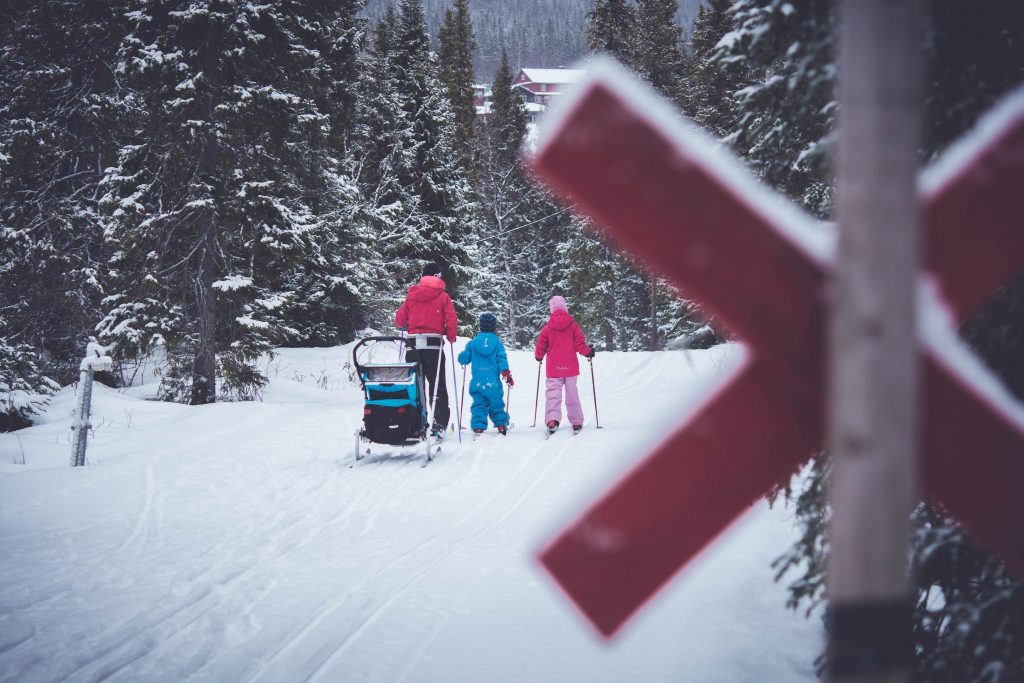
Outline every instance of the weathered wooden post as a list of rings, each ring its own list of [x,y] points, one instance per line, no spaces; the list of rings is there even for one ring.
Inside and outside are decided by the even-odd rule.
[[[109,370],[112,366],[112,359],[106,352],[105,348],[93,340],[88,343],[86,355],[80,365],[80,377],[75,410],[73,414],[71,426],[72,434],[72,453],[70,461],[71,466],[82,466],[86,464],[86,452],[88,433],[91,426],[90,418],[92,389],[95,370]]]
[[[831,489],[832,512],[828,585],[830,603],[829,680],[837,682],[909,682],[912,665],[910,630],[911,600],[907,569],[911,511],[917,498],[918,361],[915,296],[919,267],[918,151],[923,110],[923,6],[919,0],[843,0],[840,11],[838,203],[839,249],[835,272],[829,361],[828,444],[833,459]]]

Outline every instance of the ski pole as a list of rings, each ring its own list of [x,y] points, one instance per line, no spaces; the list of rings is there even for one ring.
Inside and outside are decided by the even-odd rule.
[[[397,362],[402,362],[404,346],[405,332],[405,328],[399,328],[400,335],[400,343],[398,349],[398,355]]]
[[[437,354],[434,382],[432,395],[430,399],[430,409],[428,416],[430,423],[430,427],[432,431],[435,425],[436,403],[439,387],[439,381],[441,377],[441,366],[443,358],[443,338],[442,343],[437,349]]]
[[[536,425],[538,402],[539,404],[539,385],[541,372],[542,362],[538,360],[538,368],[536,389],[535,400],[535,405],[533,417],[533,423],[530,427],[535,427]]]
[[[461,443],[461,401],[459,400],[457,374],[455,368],[455,360],[454,343],[450,340],[449,342],[452,358],[451,364],[453,376],[453,387],[455,390],[455,395],[457,406],[457,430],[459,443]]]
[[[596,385],[594,377],[594,373],[593,362],[592,358],[587,358],[590,365],[591,374],[592,378],[592,386],[594,402],[595,412],[595,424],[596,428],[600,429],[601,427],[599,420],[597,400],[596,389]]]
[[[514,426],[514,425],[511,419],[510,410],[510,397],[511,393],[512,385],[508,385],[507,388],[506,393],[505,410],[508,415],[509,413],[509,427]]]
[[[461,399],[459,403],[459,413],[460,433],[461,431],[461,419],[464,405],[465,401],[465,396],[466,378],[467,366],[463,365],[463,378],[461,392]]]

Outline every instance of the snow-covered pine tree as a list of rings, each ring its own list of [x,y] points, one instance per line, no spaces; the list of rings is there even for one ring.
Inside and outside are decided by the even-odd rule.
[[[379,258],[373,250],[375,238],[366,221],[366,202],[355,179],[357,171],[353,147],[361,89],[362,64],[358,55],[364,32],[363,21],[357,17],[362,0],[345,0],[330,3],[310,3],[302,11],[305,30],[303,46],[317,56],[312,65],[302,70],[305,80],[302,90],[314,98],[323,123],[307,141],[310,152],[300,183],[304,202],[320,220],[323,228],[308,245],[307,254],[296,262],[284,288],[293,292],[286,307],[281,308],[281,322],[294,330],[287,343],[325,345],[349,341],[355,331],[365,327],[371,303],[371,293],[376,291],[381,278]]]
[[[317,98],[331,89],[318,78],[320,12],[314,0],[281,6],[203,1],[167,3],[137,0],[128,16],[135,23],[119,51],[117,72],[134,110],[118,159],[103,181],[107,239],[118,249],[112,264],[107,314],[99,328],[121,357],[150,352],[157,341],[163,341],[169,362],[163,391],[168,398],[206,404],[216,399],[218,373],[226,394],[251,397],[265,381],[252,364],[257,356],[296,331],[288,325],[286,312],[295,299],[295,275],[304,261],[314,257],[326,224],[309,205],[328,162],[329,118],[316,107]]]
[[[555,249],[567,222],[567,215],[521,166],[519,156],[527,128],[524,102],[512,88],[513,78],[507,56],[503,52],[492,88],[492,110],[480,128],[481,161],[478,181],[483,211],[483,228],[475,245],[478,263],[489,266],[490,271],[479,278],[479,310],[490,310],[499,315],[507,343],[518,349],[532,344],[548,314],[547,301],[552,293],[557,271],[561,265]]]
[[[835,8],[832,0],[815,0],[794,4],[785,0],[737,0],[732,7],[733,27],[719,42],[713,58],[718,68],[729,70],[734,80],[749,80],[750,85],[733,93],[736,118],[728,107],[721,112],[728,120],[702,122],[710,128],[728,130],[727,140],[766,182],[800,202],[816,216],[825,217],[831,210],[834,189],[829,154],[834,136],[836,62],[830,53],[835,29]],[[716,107],[715,102],[704,102],[706,114]]]
[[[98,314],[101,291],[97,276],[107,259],[96,209],[96,182],[114,155],[111,130],[117,121],[113,79],[107,66],[121,36],[123,3],[13,0],[4,4],[0,18],[0,321],[2,391],[33,391],[32,406],[51,386],[47,375],[67,384],[77,377],[78,364]],[[9,399],[0,408],[0,421],[9,409],[24,415]]]
[[[38,363],[38,353],[28,344],[8,341],[7,336],[8,325],[6,320],[0,315],[0,380],[0,432],[12,431],[31,425],[31,415],[37,414],[46,404],[50,396],[59,389],[59,385],[45,375]],[[4,248],[0,244],[0,259],[6,256]]]
[[[528,191],[516,160],[526,129],[526,115],[522,100],[512,90],[512,78],[507,55],[503,50],[492,86],[492,109],[480,126],[478,139],[480,166],[477,180],[483,218],[481,229],[474,242],[475,260],[481,266],[476,270],[474,282],[479,297],[473,314],[490,311],[499,316],[508,343],[513,347],[520,327],[519,315],[521,302],[514,291],[513,280],[520,272],[518,238],[528,240],[531,235],[511,235],[510,231],[521,226],[519,214]],[[534,272],[533,264],[527,264],[527,272]]]
[[[693,120],[708,130],[718,138],[723,138],[730,133],[739,117],[734,108],[733,94],[747,83],[741,83],[742,67],[733,64],[743,58],[730,58],[728,65],[714,59],[717,46],[731,28],[732,16],[729,10],[733,0],[711,0],[699,8],[690,39],[690,58],[688,64],[688,110]]]
[[[606,54],[615,58],[627,66],[632,65],[633,59],[634,40],[636,33],[636,14],[633,5],[627,0],[594,0],[593,10],[587,14],[587,27],[586,31],[587,45],[590,52]]]
[[[474,80],[473,60],[477,48],[467,0],[455,0],[453,8],[446,9],[445,18],[439,30],[440,49],[438,54],[441,79],[444,85],[456,119],[457,138],[460,143],[459,148],[465,150],[473,148],[468,143],[473,140],[476,115],[473,90]]]
[[[372,270],[364,297],[367,301],[368,324],[377,329],[389,329],[393,324],[393,314],[404,298],[404,286],[414,274],[406,262],[415,239],[415,223],[419,212],[418,201],[401,182],[413,162],[410,128],[405,116],[404,102],[395,65],[398,54],[398,18],[389,4],[388,10],[374,26],[368,52],[363,57],[353,151],[355,159],[355,176],[362,200],[353,217],[353,225],[365,226],[367,255],[361,266]]]
[[[686,102],[685,84],[687,72],[686,59],[681,42],[682,28],[674,21],[678,10],[678,0],[637,0],[635,30],[632,65],[639,75],[664,96],[681,108]]]
[[[466,4],[480,48],[474,58],[474,70],[481,82],[491,82],[503,48],[507,53],[514,70],[523,67],[547,68],[562,67],[577,61],[585,52],[584,17],[592,5],[592,0],[559,0],[555,3],[538,0],[467,0]],[[453,0],[424,0],[423,5],[428,35],[437,35],[444,22],[445,13],[452,8]],[[399,4],[394,0],[368,0],[366,14],[373,23],[384,16],[388,7]]]
[[[469,256],[466,246],[467,238],[475,229],[477,207],[473,199],[468,170],[462,155],[458,153],[456,119],[438,75],[437,59],[428,51],[429,43],[420,0],[402,0],[397,24],[394,65],[408,135],[403,139],[407,164],[400,172],[399,182],[416,202],[416,211],[406,223],[406,228],[394,243],[395,255],[402,263],[409,264],[406,282],[418,273],[418,265],[424,261],[435,261],[441,264],[447,285],[462,320],[469,314],[459,290],[469,278]]]
[[[513,74],[510,67],[507,54],[502,51],[492,88],[492,112],[486,122],[488,134],[484,144],[490,149],[495,166],[509,167],[515,165],[526,131],[527,123],[524,102],[513,90]]]
[[[682,109],[687,101],[686,94],[687,63],[681,44],[682,28],[674,21],[679,7],[677,0],[638,0],[635,12],[635,33],[632,50],[632,68],[658,92]],[[645,324],[647,328],[646,341],[642,347],[652,351],[660,348],[658,289],[659,279],[654,272],[638,264],[623,271],[623,284],[631,299],[646,306]],[[640,320],[626,322],[623,330],[630,329]],[[626,310],[635,311],[630,305]]]
[[[587,335],[589,342],[598,344],[605,350],[617,350],[623,348],[617,334],[616,320],[621,304],[621,295],[614,277],[618,270],[620,258],[606,242],[596,236],[596,226],[583,219],[577,218],[572,221],[565,239],[559,246],[558,252],[562,266],[559,273],[558,289],[562,292],[572,306],[573,315]]]
[[[611,55],[630,68],[682,110],[687,101],[686,93],[687,65],[681,42],[682,30],[675,20],[678,9],[677,0],[639,0],[636,6],[624,0],[595,0],[594,9],[588,16],[588,43],[590,51]],[[606,336],[605,347],[633,350],[659,348],[665,341],[659,321],[673,320],[667,329],[673,329],[690,306],[684,302],[658,296],[659,282],[657,275],[628,256],[622,255],[615,260],[615,268],[604,270],[605,277],[612,278],[619,301],[603,313],[602,326]],[[582,234],[573,234],[565,253],[589,254],[599,252],[603,247],[582,243],[588,238]],[[564,281],[573,282],[575,266],[568,264],[569,274]],[[602,283],[601,289],[611,289],[611,283]],[[672,292],[670,288],[661,287],[664,292]]]

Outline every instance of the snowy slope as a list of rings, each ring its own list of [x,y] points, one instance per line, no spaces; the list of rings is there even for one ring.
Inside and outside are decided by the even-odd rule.
[[[449,439],[439,460],[422,470],[422,453],[374,455],[351,468],[354,431],[361,416],[361,396],[343,371],[349,348],[281,350],[263,402],[189,407],[144,400],[152,384],[121,393],[97,386],[88,468],[67,468],[72,391],[64,389],[39,425],[0,439],[0,681],[377,681],[384,682],[749,681],[813,681],[813,659],[822,646],[820,621],[784,610],[784,587],[773,583],[769,562],[793,540],[788,510],[758,505],[608,644],[596,636],[538,567],[533,555],[540,546],[668,429],[703,384],[721,378],[742,353],[736,346],[685,354],[679,352],[600,354],[595,360],[602,430],[593,430],[591,386],[586,364],[580,384],[589,424],[576,438],[563,430],[547,441],[531,425],[537,364],[529,353],[510,353],[516,384],[510,404],[515,427],[505,439],[492,431],[473,444]]]

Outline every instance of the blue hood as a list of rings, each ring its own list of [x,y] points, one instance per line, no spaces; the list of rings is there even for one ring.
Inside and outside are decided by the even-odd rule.
[[[469,343],[473,350],[474,355],[487,356],[491,356],[496,353],[497,349],[502,346],[500,339],[494,333],[482,332],[477,334]]]
[[[489,381],[497,381],[498,374],[509,368],[505,349],[497,334],[482,332],[476,335],[458,356],[458,362],[464,365],[471,364],[474,382]]]

